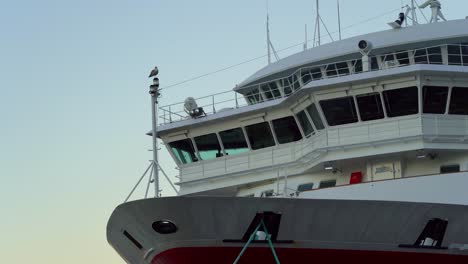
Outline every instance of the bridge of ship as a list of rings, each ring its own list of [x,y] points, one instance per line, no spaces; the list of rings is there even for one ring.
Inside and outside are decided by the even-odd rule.
[[[214,97],[225,95],[224,93],[205,98],[211,100],[211,104],[200,104],[209,115],[194,119],[185,117],[182,112],[172,112],[177,105],[163,107],[163,122],[159,136],[166,144],[169,151],[180,168],[180,183],[182,194],[196,193],[274,179],[282,174],[296,175],[309,171],[324,169],[325,164],[340,160],[358,159],[368,156],[413,151],[420,149],[435,149],[457,151],[468,149],[468,70],[468,39],[441,45],[422,46],[402,51],[400,47],[394,47],[394,51],[371,55],[371,71],[363,71],[362,62],[358,57],[350,60],[301,67],[282,78],[272,78],[236,88],[233,100],[221,100],[222,112]],[[226,103],[235,103],[234,107],[227,107]],[[245,99],[243,105],[240,99]]]

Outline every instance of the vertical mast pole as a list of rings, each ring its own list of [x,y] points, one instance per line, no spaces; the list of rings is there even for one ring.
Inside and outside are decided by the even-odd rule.
[[[316,16],[317,22],[316,20],[317,29],[318,45],[319,47],[321,44],[321,40],[320,25],[320,21],[319,4],[319,0],[316,0]]]
[[[413,26],[417,24],[417,18],[415,4],[415,0],[411,0],[412,17],[412,24]]]
[[[267,41],[268,59],[268,64],[271,64],[271,47],[270,49],[271,42],[270,38],[269,21],[269,5],[268,0],[267,1],[267,20],[266,25],[267,37]]]
[[[341,22],[340,9],[340,5],[339,0],[337,0],[337,4],[338,16],[338,22],[339,36],[339,40],[342,40],[341,29]]]
[[[308,49],[308,35],[307,28],[307,24],[305,24],[305,38],[304,47],[304,51]]]
[[[157,131],[157,109],[158,101],[157,96],[152,95],[151,97],[152,113],[152,125],[153,131],[152,135],[153,141],[153,177],[155,184],[155,197],[159,197],[159,169],[158,152]],[[159,92],[156,93],[159,94]]]

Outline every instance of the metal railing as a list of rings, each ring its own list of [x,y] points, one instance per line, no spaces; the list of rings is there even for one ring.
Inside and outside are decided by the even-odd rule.
[[[242,87],[246,94],[241,94],[237,91],[231,90],[199,98],[196,99],[198,106],[203,108],[207,115],[251,105],[287,97],[302,89],[306,85],[313,81],[328,79],[357,74],[365,72],[361,57],[355,59],[319,65],[302,67],[286,77],[279,78],[248,86]],[[369,56],[369,72],[383,70],[417,64],[455,65],[462,66],[468,66],[468,45],[462,44],[448,44],[395,52],[385,54]],[[184,110],[184,102],[181,102],[160,107],[161,114],[159,118],[162,125],[188,119],[192,117]]]

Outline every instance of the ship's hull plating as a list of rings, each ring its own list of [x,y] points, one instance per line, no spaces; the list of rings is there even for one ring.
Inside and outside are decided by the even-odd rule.
[[[281,213],[281,218],[277,240],[274,246],[281,263],[304,263],[309,261],[359,261],[359,263],[388,263],[416,261],[426,263],[468,263],[468,206],[458,205],[375,201],[256,198],[184,197],[141,200],[120,205],[114,212],[109,221],[107,229],[108,241],[128,263],[170,264],[175,263],[233,263],[246,242],[241,240],[257,213],[266,211]],[[429,220],[434,218],[448,219],[448,224],[442,244],[446,249],[403,248],[399,245],[410,245],[416,241]],[[270,249],[266,243],[255,243],[249,246],[239,263],[273,263],[273,256]],[[153,228],[153,223],[160,220],[169,220],[177,225],[177,232],[170,234],[159,234]]]

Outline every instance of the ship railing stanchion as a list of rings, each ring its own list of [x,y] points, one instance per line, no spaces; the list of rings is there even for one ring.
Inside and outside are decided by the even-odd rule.
[[[233,264],[237,264],[247,249],[250,244],[254,241],[257,236],[257,233],[262,226],[264,232],[266,236],[266,239],[271,250],[276,264],[280,264],[280,262],[273,245],[270,235],[267,230],[267,228],[265,224],[263,219],[262,219],[259,224],[249,237],[249,239],[242,249],[235,261],[234,260]]]

